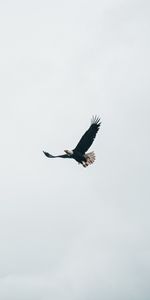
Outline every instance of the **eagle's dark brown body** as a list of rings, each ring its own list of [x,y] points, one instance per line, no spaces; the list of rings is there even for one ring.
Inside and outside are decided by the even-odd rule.
[[[79,163],[86,167],[94,162],[95,158],[95,156],[94,152],[87,153],[85,152],[89,149],[93,142],[95,138],[101,124],[100,119],[100,118],[96,116],[92,118],[90,127],[89,128],[82,137],[76,147],[72,150],[65,150],[65,153],[67,154],[54,156],[47,152],[43,151],[45,155],[49,158],[58,158],[56,157],[65,158],[70,158],[74,159]]]

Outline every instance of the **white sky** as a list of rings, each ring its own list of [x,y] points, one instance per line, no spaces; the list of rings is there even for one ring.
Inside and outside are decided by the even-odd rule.
[[[150,149],[149,133],[150,129],[150,93],[149,89],[150,67],[150,1],[117,0],[38,1],[3,1],[0,6],[1,53],[0,58],[0,97],[1,101],[0,118],[1,139],[0,176],[0,299],[5,300],[100,300],[148,300],[150,296],[149,280],[150,276],[150,194],[149,181],[150,161],[149,157]],[[42,150],[55,154],[62,154],[64,149],[72,149],[90,124],[90,119],[93,114],[101,115],[102,119],[102,126],[91,149],[95,151],[97,158],[95,164],[85,169],[72,160],[49,160],[44,157]]]

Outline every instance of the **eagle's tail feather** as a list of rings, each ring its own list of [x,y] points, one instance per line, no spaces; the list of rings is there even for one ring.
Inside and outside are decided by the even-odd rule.
[[[88,167],[87,166],[94,163],[95,159],[96,159],[95,154],[94,152],[88,152],[90,153],[86,153],[84,156],[86,160],[87,161],[83,161],[82,163],[84,167]]]

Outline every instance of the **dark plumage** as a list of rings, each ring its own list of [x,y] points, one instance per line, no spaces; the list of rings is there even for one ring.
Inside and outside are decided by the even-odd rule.
[[[63,151],[67,154],[54,156],[44,151],[42,152],[49,158],[58,158],[56,157],[65,158],[70,158],[74,159],[79,163],[86,167],[94,162],[95,158],[95,156],[94,152],[86,153],[86,152],[90,147],[92,144],[101,125],[100,118],[96,116],[94,117],[93,115],[91,122],[91,124],[89,128],[84,134],[77,145],[72,151],[66,150]]]

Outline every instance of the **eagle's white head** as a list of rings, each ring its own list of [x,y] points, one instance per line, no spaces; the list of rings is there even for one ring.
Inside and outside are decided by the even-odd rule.
[[[64,150],[65,153],[69,156],[73,155],[73,151],[71,150]]]

